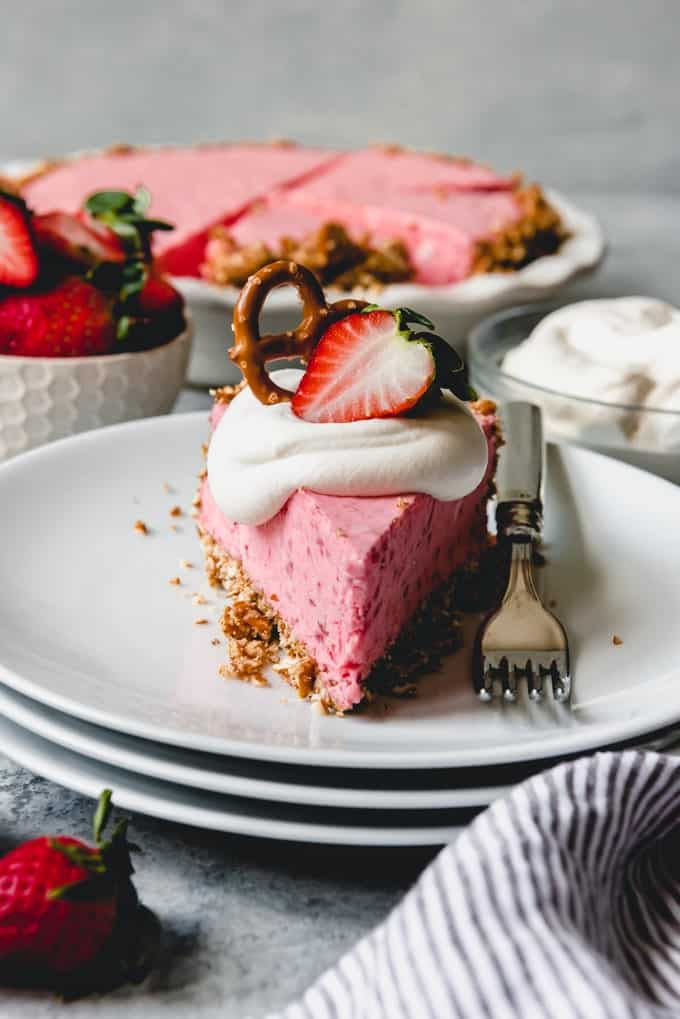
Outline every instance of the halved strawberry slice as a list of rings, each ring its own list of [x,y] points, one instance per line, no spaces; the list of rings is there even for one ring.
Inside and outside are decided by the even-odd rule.
[[[292,409],[297,416],[312,422],[346,422],[399,415],[412,408],[435,382],[436,366],[430,347],[418,342],[411,342],[410,335],[401,330],[397,315],[391,311],[377,309],[352,314],[329,326],[313,353],[309,365],[292,402]]]
[[[38,261],[30,229],[28,212],[23,201],[16,196],[5,192],[0,192],[0,285],[19,288],[29,287],[36,281],[39,269]]]
[[[104,262],[123,262],[126,258],[126,251],[119,237],[109,227],[94,220],[87,222],[77,216],[64,212],[56,211],[34,216],[33,224],[34,231],[38,245],[52,253],[82,265],[91,267]]]
[[[440,384],[454,390],[462,380],[463,363],[443,339],[430,332],[413,333],[407,326],[410,321],[434,329],[431,322],[410,309],[388,310],[370,307],[364,311],[350,315],[331,325],[320,339],[292,402],[292,410],[299,418],[316,423],[343,422],[396,416],[411,411],[432,389],[437,391]]]

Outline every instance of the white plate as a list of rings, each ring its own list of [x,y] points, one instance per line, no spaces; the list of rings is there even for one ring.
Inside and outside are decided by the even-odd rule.
[[[572,711],[554,706],[518,707],[480,704],[473,695],[465,656],[454,656],[439,675],[422,680],[417,699],[384,701],[351,717],[320,716],[280,683],[266,689],[218,678],[217,668],[224,655],[224,645],[213,646],[221,599],[210,592],[210,605],[198,607],[182,595],[198,587],[197,570],[180,570],[179,559],[200,560],[191,520],[177,517],[183,532],[171,533],[169,509],[174,502],[188,509],[207,427],[204,413],[158,418],[86,433],[39,449],[0,466],[0,641],[0,681],[64,712],[117,730],[204,751],[298,764],[382,768],[474,767],[569,754],[636,737],[680,720],[680,543],[677,539],[680,489],[653,476],[583,450],[564,447],[550,449],[546,497],[549,566],[543,571],[546,597],[556,600],[571,637],[576,679]],[[146,538],[133,532],[134,519],[143,518],[152,530]],[[167,579],[180,573],[189,580],[182,588],[170,586]],[[198,615],[213,620],[209,625],[193,625]],[[176,485],[175,493],[165,494],[164,481]],[[612,644],[614,633],[624,638],[621,647]]]
[[[508,791],[519,777],[509,777],[505,768],[500,778],[497,770],[483,769],[484,780],[479,770],[432,772],[372,771],[370,786],[366,787],[366,772],[347,769],[313,768],[212,755],[149,741],[123,733],[118,733],[69,716],[0,685],[0,715],[48,741],[97,761],[163,781],[217,793],[300,805],[379,810],[465,809],[485,806]],[[400,787],[399,781],[410,783],[408,788]]]
[[[443,845],[455,838],[470,816],[449,811],[410,813],[403,817],[396,811],[374,811],[369,814],[372,824],[366,825],[367,812],[274,804],[200,791],[159,781],[100,763],[53,744],[0,717],[0,743],[2,750],[10,759],[36,773],[89,797],[97,798],[104,787],[112,788],[115,804],[119,807],[178,823],[229,833],[309,843],[390,847]]]

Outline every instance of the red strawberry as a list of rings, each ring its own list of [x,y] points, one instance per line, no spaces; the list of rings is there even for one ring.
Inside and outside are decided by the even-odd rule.
[[[163,276],[150,272],[143,284],[142,289],[130,296],[121,307],[123,332],[126,341],[131,349],[145,349],[165,343],[179,334],[185,328],[184,307],[184,298]]]
[[[0,971],[11,980],[27,973],[39,982],[49,973],[59,978],[78,970],[99,955],[112,937],[117,922],[137,901],[129,876],[133,873],[126,836],[127,821],[119,822],[109,842],[102,842],[101,837],[110,809],[111,791],[106,789],[101,798],[94,825],[96,848],[76,839],[62,836],[37,838],[20,846],[0,859]]]
[[[142,290],[137,296],[138,311],[141,316],[172,315],[183,314],[184,300],[181,294],[163,276],[152,274],[147,279]]]
[[[88,220],[63,212],[53,212],[34,216],[33,225],[35,236],[39,247],[59,256],[86,266],[93,266],[103,262],[123,262],[126,257],[125,249],[119,237],[107,226],[94,220]]]
[[[0,354],[45,357],[73,357],[109,353],[115,343],[116,333],[109,300],[95,287],[80,277],[68,276],[51,289],[10,295],[0,302]]]
[[[23,288],[32,285],[36,279],[39,271],[38,261],[32,237],[27,210],[22,200],[5,192],[0,192],[0,285]]]
[[[344,422],[394,416],[408,412],[432,390],[438,392],[438,385],[457,391],[462,381],[467,394],[462,374],[463,363],[443,339],[429,332],[414,333],[407,327],[411,321],[433,329],[431,322],[410,309],[386,310],[370,306],[365,311],[352,314],[331,325],[321,337],[292,402],[292,409],[297,416],[312,422]]]
[[[80,902],[53,895],[59,889],[84,883],[92,877],[91,869],[99,862],[100,853],[76,839],[63,837],[54,838],[42,837],[25,843],[0,860],[0,962],[34,963],[58,973],[73,971],[96,955],[110,936],[113,929],[117,907],[113,889],[107,889],[100,898]],[[84,860],[82,865],[74,861],[80,857]]]

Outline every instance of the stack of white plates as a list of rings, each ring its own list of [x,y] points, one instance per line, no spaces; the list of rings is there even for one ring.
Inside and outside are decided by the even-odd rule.
[[[615,744],[646,741],[680,722],[680,541],[680,488],[625,465],[576,448],[550,447],[543,591],[569,629],[575,668],[575,691],[572,706],[479,704],[472,693],[467,652],[453,656],[438,675],[423,679],[414,699],[384,699],[349,717],[322,716],[274,676],[267,688],[220,678],[218,668],[226,654],[218,623],[224,596],[206,585],[190,509],[207,423],[203,413],[154,419],[83,434],[7,462],[0,469],[0,749],[40,774],[93,797],[110,785],[120,806],[181,822],[238,833],[315,842],[373,845],[434,845],[448,840],[469,817],[524,777],[560,758]],[[135,521],[144,521],[149,534],[136,533]]]

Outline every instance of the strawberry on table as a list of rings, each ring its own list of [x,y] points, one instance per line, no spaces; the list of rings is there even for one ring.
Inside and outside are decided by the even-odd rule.
[[[116,326],[111,312],[112,302],[104,293],[79,276],[67,276],[51,289],[10,294],[0,302],[0,354],[43,357],[73,357],[110,353],[116,339]]]
[[[23,201],[11,193],[0,191],[0,286],[22,288],[31,286],[38,276],[39,266],[31,230],[29,213]]]
[[[78,839],[61,836],[36,838],[18,847],[0,859],[0,978],[5,982],[44,986],[93,988],[113,979],[138,979],[142,974],[135,968],[139,960],[138,928],[148,924],[149,913],[140,906],[131,879],[133,872],[127,840],[127,818],[117,823],[109,840],[104,841],[102,836],[110,813],[111,791],[104,790],[94,820],[95,846],[90,846]]]
[[[362,311],[349,315],[330,325],[315,348],[292,403],[293,412],[305,420],[318,423],[345,422],[396,416],[412,411],[432,395],[438,396],[440,387],[447,388],[464,399],[468,398],[463,362],[452,348],[440,337],[431,332],[413,332],[409,327],[412,322],[433,330],[433,324],[423,316],[407,308],[391,310],[370,306]]]

